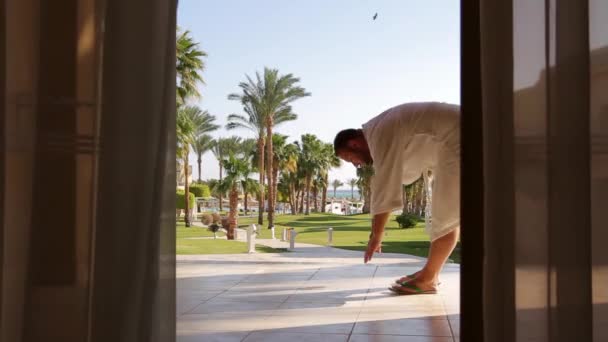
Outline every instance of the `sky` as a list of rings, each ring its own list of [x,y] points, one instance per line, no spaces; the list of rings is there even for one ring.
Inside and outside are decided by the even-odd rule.
[[[367,0],[315,0],[301,1],[269,0],[224,0],[220,1],[180,0],[178,8],[178,26],[189,31],[207,54],[206,69],[202,74],[206,84],[201,86],[202,99],[193,103],[215,115],[222,128],[211,134],[215,137],[237,135],[245,138],[254,136],[253,132],[240,129],[228,131],[224,128],[229,114],[244,114],[238,102],[227,100],[227,94],[239,92],[238,84],[266,67],[277,68],[281,74],[291,73],[300,79],[300,85],[313,95],[299,100],[292,104],[297,120],[279,125],[274,131],[289,136],[289,142],[298,140],[302,134],[311,133],[331,144],[336,133],[345,128],[357,128],[384,110],[402,103],[422,101],[460,102],[460,67],[459,0]],[[210,151],[203,156],[202,179],[219,178],[218,163]],[[356,175],[354,166],[344,163],[341,167],[330,171],[330,181],[338,179],[345,183]],[[190,156],[194,179],[198,179],[196,156]],[[371,17],[378,13],[376,21]]]

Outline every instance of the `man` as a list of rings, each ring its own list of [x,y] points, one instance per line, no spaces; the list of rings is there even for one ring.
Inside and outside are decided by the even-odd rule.
[[[371,181],[371,197],[372,231],[364,257],[365,264],[370,261],[374,253],[380,251],[385,226],[391,212],[402,207],[402,185],[414,182],[427,170],[432,170],[434,179],[433,185],[432,216],[431,226],[425,228],[432,240],[426,265],[419,271],[401,278],[389,289],[400,294],[410,294],[437,293],[438,274],[455,247],[459,237],[460,223],[459,211],[460,205],[460,112],[458,106],[449,104],[432,102],[403,104],[387,110],[364,124],[361,129],[347,129],[338,133],[334,142],[335,153],[340,158],[358,167],[367,164],[373,166],[374,172]]]

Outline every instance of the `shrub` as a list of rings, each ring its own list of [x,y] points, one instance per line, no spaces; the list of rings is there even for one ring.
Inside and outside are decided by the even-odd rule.
[[[220,228],[219,225],[215,224],[211,224],[208,228],[208,230],[214,233],[214,239],[218,238],[217,237],[217,232],[218,232]]]
[[[208,214],[203,214],[201,218],[201,221],[203,224],[208,226],[213,223],[213,219],[212,215]]]
[[[217,224],[221,222],[221,217],[219,213],[213,213],[212,216],[212,222],[215,224]]]
[[[206,198],[211,196],[211,192],[209,186],[205,184],[194,184],[189,187],[189,191],[195,195],[195,197],[199,197]]]
[[[400,228],[406,229],[415,227],[416,224],[419,219],[416,215],[411,214],[407,213],[403,213],[398,216],[397,216],[395,220],[399,224]]]
[[[228,230],[230,225],[229,221],[227,217],[223,217],[225,218],[221,218],[221,222],[222,228],[226,229],[227,230]]]
[[[184,191],[182,190],[177,190],[176,195],[176,209],[185,209],[185,204]],[[189,202],[189,207],[192,208],[196,205],[195,201],[195,197],[193,193],[191,192],[190,191]]]

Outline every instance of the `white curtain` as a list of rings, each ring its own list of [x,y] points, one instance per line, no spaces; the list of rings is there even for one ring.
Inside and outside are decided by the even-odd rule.
[[[608,341],[608,250],[605,246],[608,236],[608,65],[608,2],[601,0],[481,0],[479,10],[480,85],[483,141],[483,206],[479,214],[483,217],[483,305],[483,335],[485,341]],[[463,244],[463,277],[467,277],[466,238]],[[463,324],[462,338],[475,334]],[[463,102],[463,117],[474,106]],[[463,235],[468,228],[463,222]],[[463,59],[465,65],[472,60]],[[467,320],[465,308],[463,319]]]
[[[22,0],[1,2],[0,21],[4,29],[0,35],[2,83],[0,101],[3,108],[0,127],[2,134],[0,236],[0,341],[20,342],[41,341],[79,342],[84,341],[175,341],[175,335],[175,113],[175,52],[176,0],[69,0],[59,1]]]

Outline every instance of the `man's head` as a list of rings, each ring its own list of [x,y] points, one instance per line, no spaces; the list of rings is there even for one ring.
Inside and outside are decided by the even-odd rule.
[[[340,158],[348,162],[352,163],[355,167],[359,167],[364,164],[371,164],[372,160],[368,145],[362,130],[360,129],[347,129],[339,132],[334,139],[334,150],[336,155]]]

